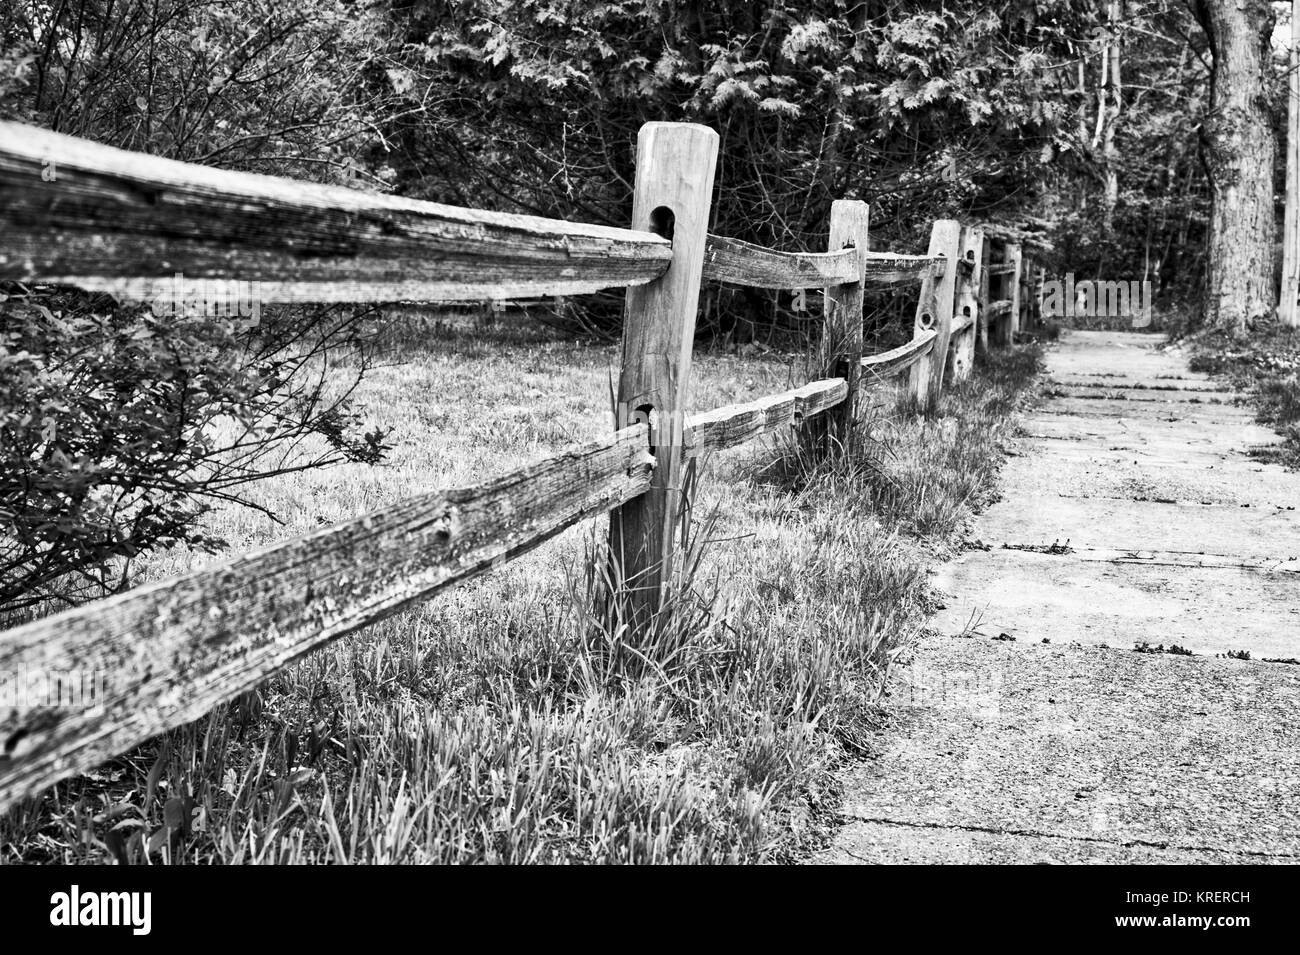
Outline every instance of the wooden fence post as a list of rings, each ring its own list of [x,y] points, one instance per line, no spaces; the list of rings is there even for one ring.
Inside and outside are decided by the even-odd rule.
[[[1032,299],[1032,277],[1034,266],[1032,254],[1023,254],[1019,286],[1019,307],[1020,313],[1019,328],[1022,332],[1032,330],[1033,326]]]
[[[1019,243],[1010,243],[1007,247],[1007,259],[1014,266],[1009,276],[1009,296],[1011,303],[1009,318],[1008,344],[1014,344],[1014,336],[1015,332],[1021,331],[1021,319],[1020,310],[1022,298],[1021,292],[1022,270],[1022,250]]]
[[[955,281],[960,240],[960,224],[954,220],[937,220],[933,225],[928,252],[930,256],[944,255],[944,261],[932,269],[929,275],[923,280],[916,314],[914,335],[931,329],[937,333],[928,361],[920,361],[913,368],[909,385],[910,393],[925,406],[933,406],[941,393],[953,312]]]
[[[989,347],[989,318],[986,310],[990,300],[991,279],[989,273],[989,266],[991,262],[992,239],[985,239],[981,242],[980,263],[980,270],[977,295],[977,351],[982,354],[987,354]]]
[[[978,335],[978,292],[982,278],[982,258],[984,242],[984,229],[978,225],[962,228],[960,246],[961,262],[958,269],[954,321],[969,322],[968,326],[955,336],[952,346],[953,381],[961,381],[968,377],[973,366],[975,351],[975,342]]]
[[[998,269],[996,274],[990,274],[990,302],[1010,301],[1010,276],[1002,267],[1009,262],[1009,246],[1004,240],[994,240],[989,243],[997,247],[997,251],[991,256],[990,264]],[[989,330],[990,340],[993,346],[999,348],[1009,347],[1012,343],[1012,319],[1008,311],[999,311],[996,316],[992,316]]]
[[[700,125],[656,122],[644,125],[639,132],[632,229],[657,232],[672,240],[672,260],[665,274],[650,283],[629,288],[626,294],[621,367],[615,412],[619,428],[643,421],[650,425],[650,451],[656,460],[651,489],[611,513],[610,551],[627,587],[633,626],[643,630],[661,605],[666,571],[673,551],[682,490],[683,423],[718,144],[717,132]]]
[[[1020,289],[1019,307],[1021,316],[1019,326],[1021,331],[1029,331],[1035,328],[1034,302],[1035,298],[1033,285],[1036,263],[1031,253],[1023,254],[1020,281],[1019,285]]]
[[[1045,326],[1045,321],[1042,310],[1042,306],[1044,294],[1044,287],[1046,280],[1046,266],[1038,265],[1035,272],[1032,306],[1034,316],[1035,326],[1041,328]]]
[[[852,247],[858,252],[858,282],[826,287],[824,294],[824,310],[820,362],[824,377],[844,377],[849,385],[845,402],[825,414],[823,441],[831,446],[847,447],[856,421],[856,400],[861,371],[863,332],[863,294],[868,243],[869,211],[867,203],[855,200],[835,200],[831,208],[828,251],[833,252]]]

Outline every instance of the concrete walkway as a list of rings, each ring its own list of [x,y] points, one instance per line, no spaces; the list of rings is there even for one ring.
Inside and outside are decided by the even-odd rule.
[[[1025,417],[1021,445],[1002,473],[1002,499],[976,520],[968,553],[942,570],[936,583],[948,603],[932,622],[935,632],[893,673],[889,724],[880,734],[881,756],[862,764],[849,781],[847,824],[821,862],[1300,862],[1300,666],[1264,660],[1300,657],[1300,475],[1250,459],[1249,447],[1279,440],[1205,376],[1188,371],[1183,356],[1158,350],[1159,337],[1114,332],[1067,332],[1049,354],[1050,397]],[[1166,652],[1133,652],[1142,643]]]

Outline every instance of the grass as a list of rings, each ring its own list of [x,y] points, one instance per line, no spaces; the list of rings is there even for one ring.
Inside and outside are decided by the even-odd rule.
[[[1249,337],[1233,337],[1221,332],[1204,333],[1192,339],[1192,369],[1225,378],[1235,388],[1248,392],[1257,409],[1259,421],[1275,428],[1285,438],[1282,443],[1252,452],[1255,456],[1282,464],[1293,469],[1300,469],[1300,329],[1287,328],[1276,323],[1268,323],[1251,331]]]
[[[916,637],[930,609],[926,567],[953,552],[969,515],[992,500],[1014,409],[1039,366],[1035,347],[996,357],[924,418],[901,412],[884,396],[869,414],[868,438],[828,463],[814,463],[796,441],[734,450],[705,461],[695,476],[700,488],[670,606],[652,646],[625,648],[616,621],[593,610],[590,594],[604,572],[603,522],[574,530],[515,563],[312,654],[233,703],[16,808],[0,820],[0,860],[37,862],[762,862],[796,860],[824,844],[838,819],[838,769],[873,750],[883,722],[879,703],[891,662]],[[214,527],[240,549],[370,510],[415,492],[476,480],[609,428],[608,389],[616,349],[583,346],[539,328],[437,328],[395,338],[403,363],[373,375],[360,394],[368,416],[396,429],[397,447],[384,467],[352,465],[265,482],[257,500],[282,516],[284,527],[248,510],[215,514]],[[704,353],[695,360],[692,408],[708,408],[773,392],[799,382],[795,357],[738,358]],[[203,558],[169,553],[148,567],[152,577],[176,573]]]

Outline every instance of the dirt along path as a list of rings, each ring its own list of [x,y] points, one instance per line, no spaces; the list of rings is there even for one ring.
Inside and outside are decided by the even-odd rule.
[[[940,571],[937,585],[948,605],[931,621],[935,631],[894,674],[881,757],[861,765],[850,778],[846,825],[823,862],[1294,862],[1300,859],[1300,664],[1300,475],[1250,458],[1250,447],[1279,440],[1208,377],[1188,371],[1185,356],[1159,349],[1160,338],[1136,333],[1066,332],[1048,355],[1049,398],[1024,418],[1021,446],[1002,472],[1002,499],[979,517],[970,535],[972,549]]]

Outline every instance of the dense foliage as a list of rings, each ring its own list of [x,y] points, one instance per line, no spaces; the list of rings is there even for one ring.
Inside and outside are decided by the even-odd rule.
[[[823,249],[830,202],[843,196],[871,202],[874,247],[913,252],[923,245],[929,221],[942,216],[1004,223],[1056,248],[1056,269],[1112,279],[1155,279],[1166,301],[1193,298],[1200,288],[1209,191],[1198,145],[1207,111],[1208,45],[1187,5],[1173,0],[1012,0],[982,5],[930,0],[718,0],[307,0],[287,6],[270,0],[0,0],[0,115],[120,146],[213,165],[354,185],[457,203],[616,224],[628,221],[637,128],[651,119],[699,122],[719,130],[721,141],[713,231],[784,249]],[[0,605],[29,583],[178,540],[196,543],[193,465],[233,450],[206,443],[205,413],[175,397],[200,382],[214,414],[247,414],[246,402],[299,410],[294,427],[262,434],[269,447],[290,434],[315,434],[341,454],[368,454],[373,446],[340,404],[333,419],[305,410],[331,404],[302,379],[338,339],[322,332],[322,316],[289,313],[268,363],[261,332],[155,322],[130,303],[98,303],[62,291],[17,288],[0,310],[5,472],[20,476],[5,488],[4,516],[18,551],[3,556]],[[787,295],[708,289],[700,328],[741,340],[779,328],[806,330]],[[110,472],[139,461],[161,482],[129,506],[104,503]],[[587,329],[610,332],[619,320],[618,296],[585,299],[576,316]],[[20,523],[49,509],[49,527]],[[1281,122],[1282,97],[1270,106]]]
[[[0,606],[16,612],[48,601],[69,602],[128,584],[132,559],[152,549],[177,543],[213,551],[225,544],[203,531],[199,518],[215,501],[240,501],[240,488],[255,479],[343,460],[376,461],[383,454],[385,433],[377,429],[361,434],[347,408],[347,391],[327,387],[328,353],[344,350],[357,355],[359,315],[329,309],[287,322],[268,322],[251,338],[238,318],[183,320],[119,306],[104,297],[29,294],[10,296],[0,316]]]
[[[240,488],[258,477],[345,460],[377,460],[383,450],[383,432],[365,429],[349,410],[349,394],[370,359],[363,313],[337,309],[267,310],[257,328],[221,316],[157,316],[149,304],[11,284],[0,287],[0,610],[13,612],[95,596],[131,583],[132,558],[175,543],[212,550],[223,545],[202,530],[199,517],[217,501],[241,500]],[[0,101],[5,116],[122,147],[195,162],[320,180],[353,181],[362,167],[356,158],[376,135],[372,119],[392,106],[382,99],[361,100],[381,19],[340,0],[314,0],[288,8],[268,0],[60,0],[51,4],[0,1]]]
[[[887,234],[899,219],[912,226],[946,204],[954,210],[979,186],[994,194],[983,201],[990,206],[1026,178],[1020,165],[1037,163],[1060,110],[1041,96],[1041,74],[1060,29],[1052,4],[960,9],[940,3],[852,3],[836,0],[798,4],[631,2],[473,0],[458,4],[421,4],[397,11],[405,34],[400,81],[412,96],[436,93],[440,109],[405,125],[402,179],[461,201],[486,194],[536,211],[581,213],[610,222],[625,222],[635,131],[649,119],[707,123],[721,133],[717,228],[739,237],[784,245],[822,242],[829,202],[849,195],[877,204],[876,226]]]
[[[636,130],[647,120],[707,123],[721,134],[713,231],[777,248],[822,250],[830,203],[837,198],[860,198],[872,203],[873,238],[878,248],[923,245],[929,220],[946,214],[978,219],[1021,208],[1034,199],[1063,111],[1042,95],[1044,70],[1066,52],[1060,39],[1066,24],[1089,19],[1066,3],[1011,3],[998,8],[957,7],[939,2],[713,3],[471,0],[460,4],[399,4],[393,12],[403,41],[395,54],[404,64],[391,75],[411,101],[438,103],[427,115],[408,110],[391,157],[401,189],[461,204],[487,198],[509,208],[623,224],[630,200]],[[771,319],[775,298],[743,293],[719,309],[723,323],[763,324]],[[711,328],[718,290],[712,290],[701,327]]]

